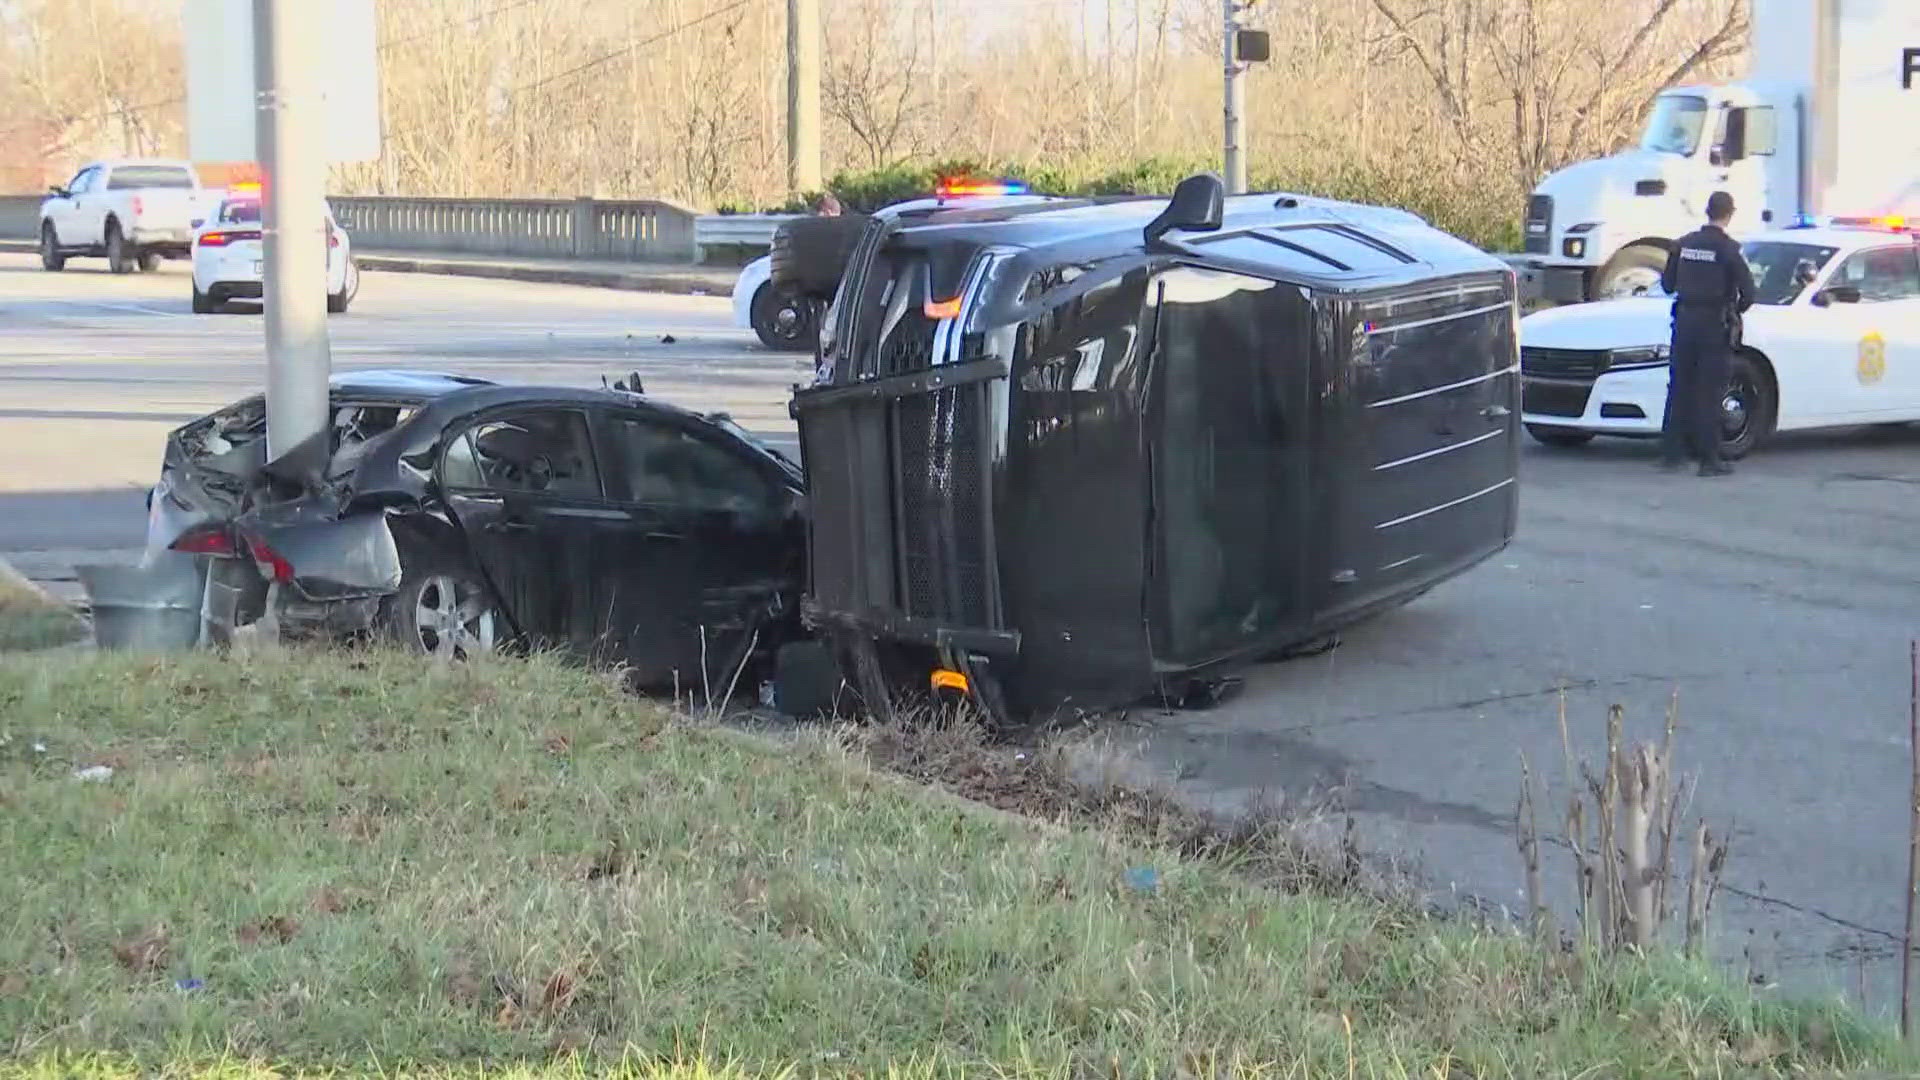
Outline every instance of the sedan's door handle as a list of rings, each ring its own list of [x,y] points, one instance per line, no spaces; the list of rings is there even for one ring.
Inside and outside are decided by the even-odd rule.
[[[519,533],[529,531],[531,526],[527,523],[519,519],[509,518],[492,522],[485,526],[486,531],[496,533]]]

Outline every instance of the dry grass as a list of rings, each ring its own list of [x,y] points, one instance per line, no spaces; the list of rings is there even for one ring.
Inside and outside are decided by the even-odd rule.
[[[297,653],[286,659],[55,654],[0,660],[0,1039],[11,1059],[0,1076],[190,1074],[245,1076],[313,1070],[444,1075],[885,1075],[1490,1077],[1766,1075],[1912,1065],[1889,1041],[1836,1011],[1763,1005],[1690,966],[1632,959],[1590,964],[1317,885],[1292,892],[1241,872],[1249,846],[1211,837],[1157,799],[1068,790],[961,731],[948,743],[874,731],[852,753],[839,738],[772,740],[676,722],[594,676],[547,661],[440,667],[382,654]],[[875,770],[873,760],[1050,820],[996,813]],[[103,783],[73,777],[93,764],[115,770]]]

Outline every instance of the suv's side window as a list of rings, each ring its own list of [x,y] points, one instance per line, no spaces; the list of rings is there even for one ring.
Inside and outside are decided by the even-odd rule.
[[[557,409],[528,412],[484,420],[447,444],[442,460],[442,483],[449,488],[477,488],[503,492],[526,492],[565,498],[598,499],[603,497],[584,412]]]
[[[1920,258],[1915,245],[1904,244],[1899,246],[1880,248],[1859,252],[1849,258],[1836,275],[1832,285],[1859,289],[1862,302],[1879,302],[1920,298]]]
[[[612,422],[612,439],[623,459],[628,501],[704,511],[747,513],[771,513],[778,504],[779,492],[766,476],[738,453],[677,426],[644,418],[617,415]]]

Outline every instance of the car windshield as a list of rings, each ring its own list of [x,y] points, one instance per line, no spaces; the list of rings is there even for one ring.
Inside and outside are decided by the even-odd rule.
[[[1707,101],[1701,97],[1668,95],[1657,98],[1641,142],[1642,149],[1691,157],[1698,148],[1707,116]]]
[[[234,201],[223,204],[219,218],[220,222],[225,224],[248,223],[259,223],[261,219],[261,204],[257,201],[249,200],[247,201]]]
[[[1833,247],[1772,241],[1758,241],[1745,244],[1742,250],[1751,270],[1756,288],[1756,303],[1771,305],[1791,305],[1834,256],[1837,250]]]

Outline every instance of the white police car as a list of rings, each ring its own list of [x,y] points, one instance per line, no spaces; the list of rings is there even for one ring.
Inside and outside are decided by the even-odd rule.
[[[264,291],[261,195],[257,184],[241,184],[231,188],[210,217],[195,223],[191,251],[193,276],[191,309],[196,313],[213,313],[233,299],[260,300]],[[350,238],[327,207],[325,211],[328,249],[326,283],[328,312],[344,313],[357,292],[360,275],[351,253]]]
[[[1722,409],[1722,452],[1729,460],[1744,455],[1776,431],[1920,421],[1920,239],[1901,218],[1836,218],[1755,234],[1742,245],[1757,287],[1756,303],[1747,314]],[[1551,446],[1575,446],[1601,435],[1652,437],[1660,433],[1668,380],[1667,355],[1671,333],[1671,301],[1663,294],[1550,309],[1521,320],[1523,420],[1532,437]]]

